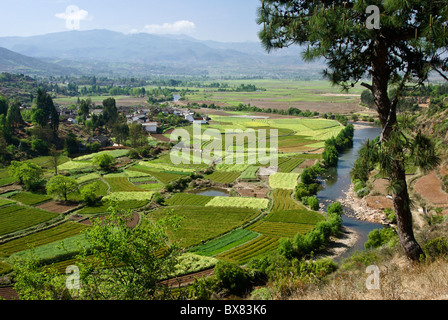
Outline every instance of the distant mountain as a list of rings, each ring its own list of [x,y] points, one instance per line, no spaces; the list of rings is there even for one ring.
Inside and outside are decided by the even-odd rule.
[[[279,68],[290,70],[303,66],[297,48],[283,51],[268,55],[263,49],[260,44],[255,42],[239,43],[223,43],[211,41],[201,41],[185,36],[161,36],[143,33],[126,35],[121,33],[105,30],[93,30],[89,31],[72,31],[29,37],[6,37],[0,38],[0,46],[21,54],[54,62],[60,65],[69,66],[81,65],[85,67],[87,62],[91,72],[110,69],[111,72],[116,72],[115,68],[128,70],[137,69],[148,71],[148,66],[154,66],[159,70],[161,66],[171,69],[183,70],[187,73],[200,70],[205,73],[219,70],[219,72],[263,72],[267,70],[274,72]],[[123,68],[123,63],[128,65]]]
[[[0,47],[0,72],[4,72],[21,74],[42,75],[53,75],[57,76],[62,75],[77,74],[78,72],[74,69],[63,67],[53,63],[44,62],[44,61],[17,53],[4,48]]]

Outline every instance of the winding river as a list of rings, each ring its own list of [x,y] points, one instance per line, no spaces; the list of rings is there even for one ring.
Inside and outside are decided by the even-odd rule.
[[[350,173],[359,151],[367,139],[373,140],[381,134],[381,128],[368,125],[357,125],[360,129],[355,130],[352,148],[342,153],[339,158],[338,166],[327,173],[324,183],[325,188],[321,191],[317,195],[321,203],[327,205],[339,199],[345,198],[345,193],[349,190],[351,183]],[[343,225],[355,231],[358,235],[358,239],[354,246],[349,249],[336,260],[339,260],[349,256],[356,251],[364,250],[364,244],[370,231],[384,227],[380,224],[372,223],[358,220],[343,214]],[[346,207],[345,210],[351,210]]]

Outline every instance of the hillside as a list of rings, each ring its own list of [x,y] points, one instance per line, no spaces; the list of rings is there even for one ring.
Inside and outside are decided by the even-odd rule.
[[[84,74],[102,72],[109,74],[113,73],[126,74],[132,73],[141,75],[156,74],[209,75],[210,74],[259,76],[289,74],[319,74],[314,69],[321,69],[319,64],[307,65],[309,71],[301,71],[299,48],[289,50],[285,53],[266,54],[259,43],[222,43],[211,41],[201,41],[188,37],[159,36],[143,33],[126,35],[121,33],[105,30],[92,30],[90,31],[72,31],[29,37],[6,37],[0,38],[0,46],[27,56],[43,59],[65,66],[80,68]]]
[[[76,70],[51,63],[46,62],[39,59],[34,58],[23,55],[4,48],[0,47],[0,72],[4,72],[22,74],[40,75],[44,76],[53,75],[51,76],[68,75],[75,75],[79,73]]]

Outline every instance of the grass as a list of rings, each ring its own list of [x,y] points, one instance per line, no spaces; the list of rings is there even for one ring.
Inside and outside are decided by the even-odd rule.
[[[267,208],[269,203],[268,199],[255,198],[243,197],[214,197],[211,201],[206,204],[206,207],[214,207],[237,208],[245,208],[261,210]]]
[[[52,213],[42,210],[35,208],[27,207],[16,205],[9,206],[0,208],[0,236],[8,234],[22,230],[30,227],[50,220],[58,216],[58,214]]]
[[[301,174],[295,173],[285,173],[279,172],[272,174],[269,178],[269,186],[273,189],[288,189],[293,190],[296,186],[298,183],[298,179],[300,175]]]
[[[18,179],[14,178],[15,177],[10,176],[8,169],[7,168],[5,169],[1,169],[0,172],[0,186],[9,184],[13,183],[18,182]]]
[[[151,219],[156,220],[163,218],[173,210],[173,214],[183,218],[178,229],[171,229],[167,231],[171,242],[177,242],[182,247],[188,247],[199,244],[203,241],[211,240],[236,228],[256,218],[259,214],[258,210],[238,208],[228,208],[225,210],[211,207],[195,206],[180,206],[178,207],[171,207],[159,209],[148,214]]]
[[[219,238],[213,240],[190,251],[197,254],[207,256],[215,256],[250,241],[254,239],[260,235],[248,230],[242,229],[238,229],[228,234]]]

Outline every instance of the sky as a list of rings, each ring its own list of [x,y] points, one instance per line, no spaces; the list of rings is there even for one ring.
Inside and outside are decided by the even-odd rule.
[[[0,37],[11,36],[31,36],[71,30],[81,30],[106,29],[127,34],[144,32],[156,34],[184,34],[200,40],[212,40],[222,42],[234,42],[259,41],[257,34],[261,27],[256,23],[257,9],[261,0],[115,0],[0,0]]]

